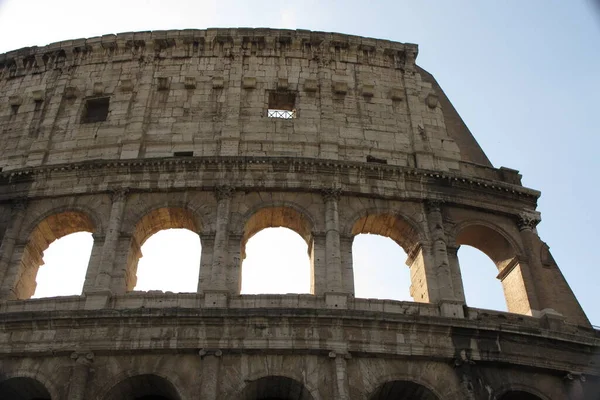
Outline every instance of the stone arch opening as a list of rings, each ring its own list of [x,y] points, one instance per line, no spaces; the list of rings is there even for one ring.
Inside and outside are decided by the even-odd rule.
[[[489,257],[495,265],[498,271],[497,279],[501,281],[506,302],[509,312],[531,315],[532,311],[530,304],[530,297],[526,287],[527,275],[523,273],[527,268],[520,259],[518,255],[516,246],[499,230],[488,225],[480,224],[471,224],[461,228],[456,236],[456,246],[467,245],[479,250]]]
[[[27,243],[23,249],[17,276],[13,290],[14,294],[17,299],[26,299],[31,298],[35,292],[37,284],[36,279],[39,267],[44,264],[43,255],[50,245],[57,240],[71,234],[79,232],[85,232],[94,233],[96,230],[96,226],[88,214],[80,211],[66,211],[50,215],[37,224],[29,236]]]
[[[302,383],[290,378],[282,376],[266,376],[248,383],[244,390],[242,400],[314,400],[312,395]]]
[[[375,234],[358,234],[353,238],[352,251],[355,296],[359,298],[368,298],[387,299],[403,301],[413,301],[410,292],[410,270],[405,264],[407,255],[401,246],[391,238]]]
[[[308,256],[310,285],[309,293],[314,294],[314,260],[312,228],[312,224],[306,216],[292,207],[270,207],[261,209],[256,212],[246,221],[241,241],[240,273],[247,278],[247,276],[244,272],[244,262],[246,258],[246,247],[250,239],[260,232],[269,228],[286,228],[291,231],[300,236],[306,244],[306,251]],[[272,231],[287,234],[284,230]],[[240,291],[244,280],[240,279]],[[261,261],[265,259],[261,257]],[[263,254],[269,256],[269,254]]]
[[[501,282],[497,278],[498,272],[494,263],[487,254],[476,248],[468,245],[461,245],[457,252],[457,257],[460,261],[460,270],[466,303],[471,307],[494,310],[504,311],[508,311],[506,301]]]
[[[359,234],[368,234],[381,236],[390,239],[398,245],[404,251],[396,253],[401,259],[389,261],[391,265],[395,264],[399,265],[403,257],[406,265],[410,267],[410,277],[406,284],[410,286],[408,293],[412,300],[420,302],[429,302],[429,297],[425,281],[424,258],[421,245],[421,236],[415,226],[405,218],[399,215],[388,213],[375,213],[363,216],[356,221],[352,227],[351,231],[351,235],[354,241]],[[352,254],[352,264],[356,263]],[[355,272],[355,287],[357,275]],[[398,299],[399,294],[393,297]],[[372,258],[374,253],[370,253]],[[405,295],[402,297],[409,297]]]
[[[0,381],[0,399],[23,400],[51,400],[51,396],[47,388],[42,383],[35,379],[27,377],[15,377]]]
[[[499,400],[542,400],[541,398],[528,392],[522,391],[518,390],[520,391],[511,391],[504,393],[500,398],[499,396]]]
[[[370,400],[439,400],[440,398],[429,389],[427,387],[411,381],[397,380],[384,383],[378,388],[370,398]]]
[[[130,377],[123,380],[118,383],[111,388],[103,400],[181,400],[179,393],[173,384],[165,378],[152,374],[144,374]]]
[[[197,247],[191,252],[198,256],[191,260],[193,270],[189,272],[196,276],[193,281],[194,291],[198,281],[200,262],[200,225],[190,210],[179,207],[161,207],[153,210],[143,216],[136,225],[133,232],[126,264],[126,272],[125,283],[127,292],[135,289],[138,282],[138,268],[143,255],[142,249],[145,243],[155,235],[164,232],[169,239],[175,241],[179,238],[187,243],[193,243],[197,238]],[[143,265],[145,273],[152,273],[148,270],[161,269],[160,260],[154,263],[146,258],[147,265]],[[161,287],[148,287],[145,289],[160,290],[167,288],[161,285]],[[171,259],[170,265],[184,261]],[[182,282],[189,281],[189,279],[178,279],[177,286]],[[168,249],[168,253],[171,257],[174,253],[173,249]],[[168,286],[170,282],[164,282]]]

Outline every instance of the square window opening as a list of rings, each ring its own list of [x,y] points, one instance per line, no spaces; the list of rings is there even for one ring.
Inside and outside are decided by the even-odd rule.
[[[273,91],[269,92],[268,105],[268,111],[267,116],[270,118],[291,119],[296,118],[296,110],[295,106],[296,94],[288,91]]]
[[[82,123],[92,123],[106,121],[108,115],[109,109],[109,100],[108,96],[103,98],[98,98],[90,99],[86,100],[86,102],[82,119]]]

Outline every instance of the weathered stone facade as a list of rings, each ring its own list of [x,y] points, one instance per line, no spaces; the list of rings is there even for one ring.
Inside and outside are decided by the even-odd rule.
[[[433,77],[415,64],[417,46],[337,34],[263,29],[212,29],[204,30],[129,33],[57,43],[0,55],[0,350],[0,399],[130,399],[139,398],[239,400],[536,399],[600,399],[600,335],[591,326],[536,229],[540,217],[535,207],[540,192],[522,187],[518,171],[493,167]],[[282,226],[295,230],[308,244],[312,276],[311,295],[240,295],[241,266],[247,240],[261,229]],[[141,246],[150,235],[167,228],[187,228],[201,236],[202,254],[197,293],[160,294],[133,291]],[[374,233],[392,238],[408,253],[414,303],[354,298],[351,245],[355,234]],[[93,232],[94,243],[82,295],[30,300],[44,249],[56,239],[77,231]],[[464,243],[484,251],[497,265],[510,313],[477,309],[466,306],[456,249]]]

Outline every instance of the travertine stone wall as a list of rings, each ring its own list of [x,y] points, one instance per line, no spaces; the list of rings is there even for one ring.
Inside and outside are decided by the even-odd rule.
[[[215,30],[130,33],[57,43],[41,48],[29,48],[0,55],[0,119],[4,146],[0,150],[0,167],[6,170],[24,167],[104,159],[128,159],[172,156],[174,152],[192,152],[196,156],[294,156],[366,162],[368,156],[396,165],[442,170],[461,170],[460,160],[491,166],[466,128],[452,128],[452,135],[445,129],[445,118],[460,119],[453,109],[446,112],[439,104],[445,96],[427,73],[424,80],[415,64],[418,46],[350,36],[306,31],[213,29]],[[269,92],[287,91],[295,95],[296,119],[267,118]],[[103,123],[82,123],[86,99],[110,97],[109,117]],[[471,138],[463,152],[454,136]]]
[[[415,64],[417,45],[319,32],[260,29],[211,29],[120,34],[65,42],[0,54],[0,399],[21,396],[45,399],[118,399],[157,395],[170,399],[252,400],[274,398],[301,400],[387,400],[393,398],[495,400],[514,400],[524,393],[545,400],[595,400],[600,383],[599,339],[535,228],[541,219],[536,207],[540,192],[523,187],[517,170],[493,167],[433,77]],[[311,270],[310,295],[239,295],[246,242],[261,229],[282,226],[294,230],[307,243]],[[182,227],[198,234],[202,244],[197,293],[136,292],[137,267],[144,242],[156,231]],[[354,236],[369,233],[389,237],[405,250],[409,259],[397,261],[410,269],[412,302],[355,298],[352,253]],[[81,296],[31,300],[44,250],[56,239],[77,231],[92,232],[94,243]],[[457,250],[462,244],[476,247],[494,260],[510,313],[472,309],[466,304]],[[269,98],[293,98],[295,118],[268,118]],[[93,99],[109,100],[107,120],[87,123],[84,117]]]

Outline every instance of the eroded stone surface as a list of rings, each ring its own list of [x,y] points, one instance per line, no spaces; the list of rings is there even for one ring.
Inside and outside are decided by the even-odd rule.
[[[538,192],[521,186],[518,171],[493,168],[433,77],[415,64],[417,45],[328,33],[261,29],[211,29],[130,33],[64,42],[0,55],[0,317],[0,398],[115,399],[160,396],[170,399],[310,400],[327,399],[530,399],[594,399],[600,389],[600,341],[536,230]],[[263,228],[282,226],[292,229],[308,243],[311,266],[311,295],[239,295],[246,241]],[[202,250],[198,293],[133,292],[142,245],[150,235],[167,228],[186,228],[200,235]],[[389,236],[407,251],[413,302],[355,299],[351,241],[360,232]],[[77,231],[93,232],[94,243],[81,296],[31,300],[43,252],[53,240]],[[474,245],[495,262],[511,314],[466,307],[457,253],[460,245]],[[282,108],[284,118],[269,118],[268,110]],[[107,120],[102,108],[109,101]]]

